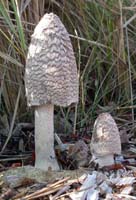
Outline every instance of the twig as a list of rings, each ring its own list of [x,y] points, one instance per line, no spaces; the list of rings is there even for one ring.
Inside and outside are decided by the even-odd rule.
[[[67,177],[54,183],[53,184],[49,184],[48,187],[53,187],[57,185],[65,182],[69,180],[70,178],[71,177]]]
[[[65,186],[61,184],[63,184],[68,180],[69,180],[70,177],[66,177],[68,178],[65,178],[56,182],[56,183],[48,185],[48,186],[37,191],[31,194],[26,196],[26,197],[23,198],[26,200],[28,200],[34,198],[38,196],[39,198],[39,195],[45,195],[43,196],[51,194],[52,192],[50,191],[55,190],[54,192],[58,190],[63,186]],[[48,194],[46,193],[49,192]]]
[[[34,195],[31,197],[27,197],[27,196],[22,199],[26,200],[30,200],[39,198],[44,197],[58,191],[58,190],[62,188],[62,185],[60,185],[55,188],[51,188],[53,189],[46,188],[49,189],[49,190],[46,191],[41,193],[42,194]]]

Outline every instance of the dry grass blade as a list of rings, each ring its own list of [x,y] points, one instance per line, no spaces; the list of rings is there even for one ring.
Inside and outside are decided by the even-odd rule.
[[[134,119],[135,121],[134,114],[134,107],[133,109],[134,101],[133,92],[132,79],[131,70],[132,72],[131,68],[130,55],[129,45],[128,36],[128,32],[127,25],[125,31],[126,29],[126,40],[127,46],[128,60],[129,75],[129,83],[130,87],[129,85],[130,89],[130,95],[132,110],[131,108],[132,118],[132,122],[134,126]]]
[[[125,28],[136,18],[136,14],[135,14],[128,20],[127,20],[123,26],[123,28]]]
[[[16,104],[13,116],[10,128],[8,136],[5,142],[3,147],[2,148],[1,153],[0,151],[1,155],[4,151],[12,135],[12,133],[15,121],[16,116],[19,103],[21,92],[21,85],[18,92],[17,101],[16,99]]]
[[[0,51],[0,57],[1,57],[6,60],[12,63],[13,64],[14,64],[20,67],[24,67],[23,64],[20,63],[16,60],[7,54],[4,53]]]

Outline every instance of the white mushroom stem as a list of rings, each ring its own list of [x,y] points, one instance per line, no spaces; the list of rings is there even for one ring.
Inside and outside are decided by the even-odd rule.
[[[101,167],[113,165],[115,164],[114,157],[114,155],[112,154],[108,154],[110,155],[98,156],[96,160],[94,157],[96,163],[100,164],[99,165],[99,167]]]
[[[54,148],[54,106],[51,104],[45,104],[47,105],[38,106],[36,107],[35,112],[35,152],[36,156],[35,167],[42,169],[47,171],[50,167],[53,170],[58,170],[59,168],[59,166],[56,159]]]

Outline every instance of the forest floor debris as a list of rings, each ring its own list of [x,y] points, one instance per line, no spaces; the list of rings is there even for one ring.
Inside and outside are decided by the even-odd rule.
[[[136,170],[128,170],[124,169],[112,170],[109,171],[105,170],[99,170],[97,171],[90,169],[69,170],[57,172],[50,171],[46,172],[43,171],[30,166],[26,166],[24,167],[19,167],[5,171],[1,173],[0,180],[0,199],[3,200],[11,199],[12,200],[30,200],[34,199],[39,200],[45,200],[43,199],[54,200],[97,200],[101,199],[102,200],[118,200],[135,199],[136,193]]]
[[[90,139],[87,134],[81,137],[77,135],[73,135],[69,138],[56,134],[56,154],[61,168],[60,172],[54,172],[50,169],[46,172],[33,167],[35,158],[34,151],[34,132],[33,127],[27,124],[25,126],[21,124],[20,129],[16,128],[16,133],[12,135],[10,142],[7,145],[4,153],[0,155],[0,200],[29,200],[33,199],[40,200],[95,200],[117,200],[136,199],[136,154],[135,150],[136,146],[131,136],[128,140],[123,141],[122,155],[115,158],[115,165],[106,167],[101,169],[91,163],[90,165],[91,156],[89,147]],[[1,136],[1,143],[3,147],[5,140],[5,136]]]

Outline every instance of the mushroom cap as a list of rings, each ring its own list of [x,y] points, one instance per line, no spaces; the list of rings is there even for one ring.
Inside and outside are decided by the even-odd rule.
[[[26,61],[25,82],[26,90],[27,102],[29,106],[37,106],[49,103],[56,105],[63,106],[68,106],[72,103],[78,103],[78,82],[77,69],[76,62],[72,46],[68,33],[66,29],[60,20],[59,17],[52,13],[48,14],[45,14],[37,25],[31,38],[31,42],[29,47]]]
[[[94,126],[91,143],[91,153],[96,157],[103,156],[111,154],[113,155],[116,154],[121,154],[121,144],[119,132],[117,125],[115,121],[112,116],[108,113],[103,113],[99,115],[94,124]]]

